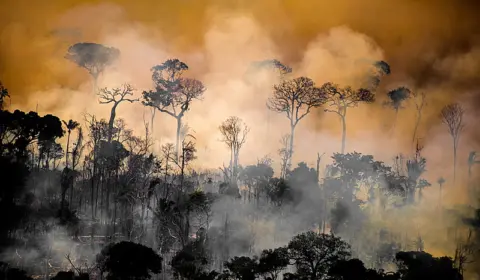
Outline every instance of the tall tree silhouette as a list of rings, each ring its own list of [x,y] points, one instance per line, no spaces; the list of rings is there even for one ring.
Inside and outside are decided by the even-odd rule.
[[[93,93],[96,93],[97,90],[98,78],[105,70],[109,66],[113,64],[120,56],[120,51],[117,49],[112,47],[108,47],[101,44],[86,42],[77,43],[69,47],[65,58],[75,63],[80,67],[86,69],[93,79]]]
[[[458,103],[454,103],[445,106],[441,111],[441,115],[442,121],[447,127],[449,133],[452,138],[453,142],[453,181],[455,184],[456,174],[457,152],[458,144],[460,137],[462,131],[464,127],[463,118],[465,112],[462,106]]]
[[[424,108],[427,104],[426,100],[426,96],[425,92],[421,92],[419,93],[415,91],[412,95],[414,99],[416,112],[416,118],[413,135],[412,142],[413,144],[416,141],[418,128],[421,121],[422,116],[422,112]]]
[[[324,109],[325,112],[329,112],[334,113],[338,115],[341,121],[342,125],[342,138],[341,151],[342,155],[345,151],[346,139],[346,119],[347,109],[351,107],[355,107],[362,102],[366,103],[370,103],[374,102],[375,98],[374,94],[369,90],[365,89],[361,89],[355,90],[348,86],[343,88],[338,85],[329,82],[324,84],[321,88],[322,95],[326,98],[328,105],[334,109]]]
[[[230,167],[231,172],[230,177],[232,180],[236,177],[238,168],[239,160],[239,153],[241,148],[245,142],[249,129],[245,123],[239,118],[235,116],[231,116],[218,127],[223,137],[222,141],[227,145],[231,152]]]
[[[304,77],[298,77],[298,78],[282,81],[281,83],[274,86],[273,96],[268,99],[267,104],[267,108],[275,112],[285,114],[290,122],[290,138],[289,145],[290,155],[293,155],[293,148],[295,129],[298,124],[304,117],[310,113],[312,109],[321,106],[326,100],[321,91],[310,78]],[[288,163],[291,164],[291,156]]]
[[[392,127],[392,133],[393,133],[395,129],[398,116],[398,111],[402,108],[404,108],[403,103],[410,97],[411,93],[410,89],[409,89],[405,87],[399,87],[388,92],[388,96],[389,100],[384,102],[384,106],[387,106],[391,108],[395,111],[395,115]]]
[[[69,164],[69,152],[70,138],[72,130],[76,129],[80,124],[77,122],[71,119],[68,122],[64,121],[63,122],[65,126],[67,129],[67,138],[66,157],[66,168],[68,168]]]
[[[134,89],[132,85],[126,83],[119,87],[114,88],[110,89],[106,88],[101,89],[99,93],[100,104],[108,104],[112,103],[108,127],[108,134],[107,141],[111,143],[113,133],[117,107],[123,102],[128,102],[132,103],[139,100],[137,99],[129,98],[133,96]]]
[[[195,79],[181,77],[188,68],[187,64],[177,59],[169,59],[163,63],[155,66],[151,69],[152,73],[152,79],[154,84],[155,90],[143,91],[143,99],[142,103],[146,106],[149,106],[176,119],[177,123],[176,140],[176,155],[178,160],[179,153],[180,137],[182,123],[182,119],[187,111],[190,109],[191,102],[195,99],[200,99],[205,90],[203,83]]]

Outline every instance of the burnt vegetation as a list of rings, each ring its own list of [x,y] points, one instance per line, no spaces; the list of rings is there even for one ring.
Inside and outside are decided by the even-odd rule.
[[[279,152],[280,172],[275,172],[270,158],[260,158],[256,164],[242,164],[239,151],[248,140],[250,128],[240,117],[233,116],[217,124],[225,146],[230,151],[229,165],[208,171],[193,170],[192,163],[198,161],[195,134],[182,133],[182,120],[192,106],[200,106],[201,97],[209,91],[200,80],[183,77],[189,66],[177,59],[170,59],[152,68],[152,89],[139,93],[129,83],[113,88],[97,89],[98,78],[121,55],[117,49],[93,43],[78,43],[69,48],[66,58],[87,70],[94,80],[94,91],[100,103],[111,108],[108,120],[87,114],[83,120],[61,120],[55,116],[10,109],[6,102],[12,94],[0,83],[0,168],[2,175],[0,190],[0,244],[3,260],[0,264],[0,279],[33,279],[77,280],[100,279],[114,280],[151,279],[239,279],[243,280],[266,279],[370,279],[461,279],[479,253],[480,215],[463,219],[471,231],[466,241],[458,241],[454,257],[435,257],[425,251],[421,235],[408,238],[383,226],[370,227],[371,212],[387,215],[403,209],[413,209],[422,202],[422,190],[433,185],[439,188],[439,208],[445,179],[441,178],[434,184],[423,178],[429,162],[422,155],[422,148],[419,144],[407,159],[400,156],[391,164],[376,160],[374,156],[358,152],[346,153],[346,119],[349,108],[375,103],[378,95],[385,95],[386,103],[398,113],[410,98],[416,98],[416,120],[412,127],[415,139],[427,96],[403,87],[383,93],[378,87],[383,77],[390,74],[390,66],[383,61],[373,63],[364,89],[330,83],[318,85],[308,77],[295,77],[295,70],[275,59],[254,63],[250,73],[265,68],[277,70],[281,79],[273,87],[266,109],[287,117],[290,130],[284,138]],[[299,160],[293,160],[294,148],[303,139],[296,139],[295,130],[302,120],[315,111],[333,113],[339,117],[342,127],[341,151],[332,155],[326,169],[320,170],[320,154],[315,168]],[[135,101],[176,120],[175,143],[164,143],[159,154],[152,153],[151,127],[147,122],[143,132],[129,130],[126,120],[117,118],[117,111]],[[465,110],[457,103],[446,106],[440,113],[453,142],[455,175],[457,153]],[[470,178],[477,160],[473,151],[468,157]],[[65,145],[59,145],[63,136]],[[476,194],[472,183],[472,196]]]

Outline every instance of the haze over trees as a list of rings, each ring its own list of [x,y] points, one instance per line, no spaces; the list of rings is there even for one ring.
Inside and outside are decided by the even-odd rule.
[[[170,59],[159,65],[154,66],[151,70],[152,72],[152,79],[155,90],[143,91],[143,105],[151,107],[176,119],[177,126],[176,133],[176,155],[179,156],[179,144],[181,141],[180,136],[182,124],[182,119],[187,111],[190,109],[191,103],[196,99],[200,99],[205,90],[204,85],[199,80],[188,78],[184,78],[182,75],[188,68],[187,64],[177,59]]]
[[[269,99],[267,105],[268,109],[278,113],[285,114],[290,124],[289,155],[290,153],[289,164],[291,164],[294,148],[294,143],[295,129],[300,121],[311,112],[312,109],[320,106],[325,102],[325,98],[320,90],[310,78],[304,77],[299,77],[297,78],[283,81],[279,84],[274,86],[273,96]]]
[[[257,162],[247,162],[241,154],[245,144],[255,141],[249,131],[257,123],[245,123],[240,115],[217,121],[220,140],[229,151],[229,165],[212,170],[201,169],[203,160],[197,152],[198,135],[186,129],[183,119],[194,103],[203,106],[202,97],[210,93],[200,80],[185,77],[188,65],[175,57],[151,68],[153,89],[141,92],[141,99],[131,84],[97,90],[97,79],[120,55],[119,50],[94,43],[78,43],[69,48],[67,58],[88,71],[94,80],[94,89],[99,103],[110,107],[106,116],[85,115],[83,120],[63,120],[51,114],[42,115],[9,108],[4,100],[12,94],[0,84],[0,167],[3,177],[0,187],[0,213],[6,213],[0,224],[1,279],[109,280],[138,279],[226,280],[287,279],[390,280],[435,279],[456,280],[478,270],[480,239],[480,210],[470,210],[474,215],[446,208],[441,199],[448,180],[441,177],[436,181],[434,203],[423,193],[432,185],[426,171],[438,168],[425,155],[417,136],[428,94],[412,92],[404,86],[386,93],[380,85],[382,78],[390,74],[390,67],[386,61],[375,62],[365,75],[367,80],[361,88],[327,82],[320,86],[307,76],[291,77],[292,69],[275,58],[252,63],[253,72],[263,69],[278,71],[278,80],[273,83],[265,109],[287,117],[289,128],[281,139],[278,157],[257,155]],[[381,161],[377,155],[363,154],[351,143],[346,153],[347,111],[361,104],[385,103],[398,112],[410,97],[416,98],[416,117],[412,124],[415,152],[396,156],[392,162]],[[340,150],[331,155],[325,168],[320,165],[322,143],[309,143],[296,135],[298,124],[317,110],[336,114],[342,124]],[[129,128],[129,120],[118,117],[118,112],[140,100],[142,104],[176,120],[175,143],[162,142],[158,152],[153,149],[153,122],[135,131]],[[453,141],[453,182],[457,175],[457,155],[468,164],[468,170],[464,170],[470,181],[475,182],[473,167],[478,163],[475,152],[465,155],[457,154],[466,112],[459,103],[444,106],[439,114]],[[414,221],[402,222],[401,218],[422,215],[426,213],[440,219],[431,227],[449,238],[441,240],[453,257],[432,255],[426,252],[436,250],[432,242],[425,242],[424,232],[415,228]],[[293,161],[294,145],[306,145],[318,157],[316,166],[310,166],[305,159]],[[445,215],[454,216],[456,228],[454,233],[442,223]],[[281,170],[276,170],[273,161],[279,161]],[[60,143],[66,135],[65,149]]]
[[[330,83],[326,83],[321,87],[321,91],[328,104],[328,108],[324,109],[325,112],[334,113],[339,117],[342,125],[341,153],[345,153],[346,137],[346,119],[347,109],[351,107],[356,107],[360,103],[370,103],[374,102],[375,98],[374,94],[370,91],[366,89],[353,89],[347,86],[348,87],[343,88],[338,85]]]
[[[100,44],[88,42],[83,42],[81,43],[77,43],[69,47],[65,58],[73,62],[79,66],[87,70],[91,76],[93,80],[93,93],[95,94],[97,90],[98,86],[98,79],[100,75],[104,72],[107,67],[112,65],[120,56],[120,52],[117,48],[109,47]]]
[[[463,117],[465,112],[461,105],[457,103],[453,103],[445,106],[441,111],[441,115],[443,123],[447,126],[448,131],[452,139],[453,145],[453,176],[454,184],[456,178],[457,156],[457,150],[460,137],[462,130],[463,132],[464,126]]]

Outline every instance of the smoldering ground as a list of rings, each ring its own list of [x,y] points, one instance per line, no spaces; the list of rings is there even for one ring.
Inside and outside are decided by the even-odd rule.
[[[276,78],[270,73],[259,73],[254,84],[245,81],[245,73],[252,61],[276,58],[293,67],[295,75],[308,75],[319,85],[327,81],[343,84],[355,84],[362,75],[362,65],[380,59],[388,61],[393,73],[382,82],[377,103],[350,110],[347,119],[347,151],[359,151],[389,163],[398,152],[412,154],[412,124],[415,118],[413,104],[400,111],[394,135],[389,130],[394,112],[381,105],[387,91],[401,84],[427,93],[428,98],[419,132],[425,146],[424,155],[428,160],[427,178],[434,183],[441,174],[450,173],[451,141],[438,116],[439,109],[452,100],[468,104],[468,123],[473,124],[476,118],[479,57],[477,3],[473,1],[369,1],[365,3],[356,1],[258,1],[144,1],[135,3],[127,1],[51,1],[47,4],[23,0],[0,3],[0,78],[12,94],[12,107],[33,110],[38,107],[39,113],[53,113],[64,119],[81,119],[81,113],[88,108],[88,112],[106,117],[110,108],[99,104],[92,94],[88,74],[63,58],[69,45],[83,41],[93,41],[117,47],[122,53],[120,62],[102,77],[101,86],[117,86],[124,82],[132,82],[139,92],[151,87],[150,68],[168,58],[178,57],[190,66],[189,75],[202,80],[207,88],[204,99],[193,104],[186,120],[198,139],[198,166],[216,168],[228,160],[228,152],[219,141],[218,124],[230,115],[238,115],[252,128],[241,154],[241,162],[247,164],[267,154],[275,158],[280,136],[288,131],[285,117],[266,111],[265,104]],[[301,123],[297,131],[294,161],[305,160],[311,165],[315,163],[317,151],[329,155],[339,150],[340,124],[335,117],[318,110]],[[150,111],[139,104],[122,104],[118,113],[139,134],[145,120],[151,121]],[[159,143],[173,142],[174,128],[170,118],[157,113],[153,133]],[[477,148],[478,133],[470,128],[463,132],[459,154],[465,158],[469,151]],[[464,202],[466,192],[454,190],[448,197],[454,202]],[[420,223],[422,227],[435,239],[435,230],[430,230],[429,225]],[[418,219],[430,220],[432,214],[426,214]],[[435,197],[436,189],[425,195]],[[407,222],[412,214],[403,213]],[[330,163],[326,156],[321,164]]]

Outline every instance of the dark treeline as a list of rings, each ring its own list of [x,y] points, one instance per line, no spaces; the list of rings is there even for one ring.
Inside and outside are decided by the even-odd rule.
[[[274,59],[253,63],[252,71],[278,71],[279,79],[267,104],[267,109],[286,115],[290,126],[290,132],[281,139],[282,147],[279,151],[281,170],[276,176],[270,158],[261,158],[256,164],[242,165],[239,156],[242,146],[248,139],[249,127],[239,117],[233,116],[218,124],[224,144],[230,151],[229,165],[221,167],[219,171],[194,171],[190,164],[196,159],[196,139],[181,120],[207,90],[201,81],[182,76],[189,66],[177,59],[168,60],[152,68],[153,89],[142,93],[141,98],[135,97],[136,91],[129,83],[113,88],[98,88],[98,78],[121,55],[117,49],[91,43],[79,43],[69,49],[66,58],[86,69],[93,77],[93,91],[111,112],[107,120],[87,114],[83,121],[61,120],[55,116],[9,109],[6,102],[10,95],[6,87],[0,86],[0,169],[2,173],[0,192],[0,244],[2,252],[1,275],[4,279],[126,279],[149,279],[152,275],[161,279],[461,279],[477,257],[480,247],[480,215],[462,218],[468,232],[463,239],[451,238],[456,250],[452,257],[434,257],[425,251],[422,237],[408,237],[386,227],[374,228],[368,224],[372,213],[387,217],[393,213],[422,204],[423,189],[433,185],[422,177],[427,167],[427,159],[422,156],[422,147],[416,139],[426,96],[401,86],[388,92],[386,105],[398,112],[407,99],[415,99],[418,115],[412,127],[414,151],[411,156],[399,155],[392,165],[375,160],[374,156],[355,152],[345,154],[347,108],[375,102],[382,77],[391,73],[389,65],[382,61],[373,63],[361,89],[329,83],[318,86],[309,77],[292,77],[295,71]],[[293,164],[295,130],[305,116],[317,109],[338,115],[342,126],[341,151],[331,156],[332,161],[325,170],[320,170],[320,153],[315,168],[303,162]],[[135,133],[129,129],[125,120],[115,117],[120,104],[138,102],[174,119],[177,125],[175,144],[165,143],[159,154],[152,153],[152,127],[146,122],[144,131]],[[456,175],[457,150],[462,129],[464,111],[460,104],[446,105],[440,113],[453,140],[453,170]],[[442,188],[447,179],[438,178],[438,207],[442,209]],[[477,163],[473,151],[468,158],[469,168]],[[58,143],[61,137],[67,138],[65,148]],[[478,197],[471,182],[471,198]]]

